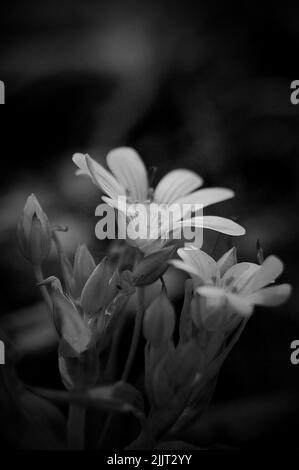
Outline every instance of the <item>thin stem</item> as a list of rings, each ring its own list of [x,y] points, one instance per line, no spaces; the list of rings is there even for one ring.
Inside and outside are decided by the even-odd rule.
[[[69,409],[68,424],[67,429],[68,427],[68,448],[74,450],[80,450],[84,449],[85,421],[85,409],[83,406],[75,404],[70,404]]]
[[[125,366],[121,379],[121,380],[126,381],[129,375],[132,366],[139,341],[142,328],[144,312],[144,288],[140,286],[137,290],[137,301],[138,305],[135,320],[134,328],[131,345]]]
[[[51,314],[52,314],[52,301],[49,294],[47,289],[46,286],[42,285],[39,286],[39,287],[44,300]],[[34,266],[34,271],[37,282],[40,283],[44,280],[42,270],[41,265],[38,265]]]
[[[98,449],[103,449],[103,445],[105,441],[106,436],[111,423],[113,417],[113,413],[110,413],[107,417],[102,430],[97,446]]]
[[[131,344],[129,352],[123,373],[120,380],[126,381],[129,375],[133,362],[138,345],[142,328],[144,311],[144,288],[140,287],[137,291],[137,304],[138,302],[137,310]],[[113,417],[112,412],[107,416],[98,444],[97,448],[102,448],[109,428]]]

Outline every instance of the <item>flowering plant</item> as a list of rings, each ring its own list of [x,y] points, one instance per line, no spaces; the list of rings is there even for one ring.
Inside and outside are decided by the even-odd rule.
[[[122,423],[132,415],[139,424],[119,445],[128,449],[176,448],[184,448],[184,443],[178,443],[184,429],[202,414],[211,399],[221,365],[240,336],[256,305],[274,306],[282,303],[290,296],[291,287],[287,284],[275,285],[274,281],[283,272],[283,264],[275,255],[264,259],[260,248],[258,252],[259,263],[238,262],[235,247],[216,260],[202,250],[202,233],[206,228],[231,236],[244,236],[245,229],[230,219],[202,214],[203,208],[235,196],[232,190],[224,188],[197,189],[203,184],[202,178],[190,170],[173,170],[164,177],[153,190],[145,166],[138,154],[131,148],[118,148],[107,155],[109,171],[87,155],[75,154],[73,159],[79,169],[76,173],[88,176],[103,194],[102,199],[113,224],[118,217],[118,227],[114,237],[122,240],[117,259],[105,256],[97,263],[85,245],[78,246],[72,264],[64,252],[60,239],[60,227],[50,225],[48,218],[34,195],[29,196],[18,224],[18,239],[21,252],[32,265],[57,335],[59,372],[66,391],[30,388],[30,393],[53,402],[57,407],[68,407],[68,415],[60,438],[54,446],[76,449],[109,447],[108,436],[117,420]],[[164,275],[169,267],[182,270],[191,277],[185,281],[185,293],[182,311],[176,312],[167,291]],[[61,280],[54,276],[44,277],[42,269],[53,244],[56,248],[62,274]],[[135,299],[133,332],[124,328],[124,321]],[[190,240],[183,231],[187,226],[193,234],[200,232],[201,236]],[[124,358],[122,372],[117,366],[119,358]],[[131,337],[131,344],[127,349],[124,340]],[[96,215],[102,215],[102,207],[96,210]],[[9,378],[22,386],[15,376]],[[138,362],[139,371],[133,375]],[[115,434],[121,428],[114,426]]]

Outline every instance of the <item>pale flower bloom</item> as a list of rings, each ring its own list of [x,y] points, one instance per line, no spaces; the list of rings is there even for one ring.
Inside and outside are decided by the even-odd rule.
[[[289,296],[291,292],[291,286],[287,284],[273,285],[274,281],[283,272],[283,264],[280,259],[273,255],[266,258],[262,265],[248,262],[237,263],[236,254],[236,249],[233,248],[223,255],[217,262],[209,255],[193,246],[186,248],[177,250],[181,260],[172,260],[170,264],[190,274],[193,279],[196,291],[201,296],[205,298],[209,305],[217,306],[220,309],[228,308],[231,313],[236,313],[241,315],[247,317],[252,313],[255,305],[273,306],[277,306],[283,303]]]
[[[207,228],[230,235],[239,236],[245,233],[244,228],[229,219],[213,216],[191,216],[190,207],[196,205],[200,210],[210,205],[234,197],[233,191],[225,188],[212,188],[198,189],[203,183],[202,178],[193,171],[185,169],[173,170],[163,177],[154,190],[149,186],[147,170],[141,158],[133,148],[122,147],[113,150],[107,154],[107,163],[109,171],[87,155],[76,153],[73,157],[73,161],[80,168],[76,173],[88,175],[99,189],[107,195],[101,198],[121,213],[118,220],[120,232],[126,234],[129,241],[145,252],[150,252],[162,246],[171,233],[179,231],[185,227],[195,227],[199,229]],[[160,223],[154,225],[151,218],[151,226],[143,222],[146,213],[151,213],[154,219],[158,217],[158,213],[162,214]],[[144,227],[146,235],[141,237],[134,237],[135,226]],[[145,211],[140,211],[140,205],[145,206]],[[172,211],[172,219],[169,215],[170,210]],[[176,210],[172,210],[175,204]]]

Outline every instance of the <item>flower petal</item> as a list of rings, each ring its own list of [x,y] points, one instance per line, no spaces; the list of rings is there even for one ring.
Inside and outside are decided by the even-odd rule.
[[[279,258],[275,256],[271,255],[271,256],[267,257],[246,288],[246,293],[254,292],[262,288],[275,281],[276,278],[282,273],[283,269],[283,264]]]
[[[226,271],[236,264],[237,264],[237,252],[236,247],[233,247],[222,256],[217,262],[218,267],[220,271],[220,275],[223,276]]]
[[[226,293],[226,297],[230,306],[234,311],[242,316],[247,317],[252,314],[254,307],[254,305],[242,297],[231,293]]]
[[[137,201],[141,202],[148,199],[148,181],[146,168],[142,160],[138,154],[134,149],[127,147],[119,147],[109,152],[107,156],[107,165],[124,188],[128,191],[133,202]]]
[[[240,236],[245,234],[245,229],[240,225],[233,221],[229,219],[215,216],[204,216],[200,218],[203,220],[203,228],[211,229],[228,235],[236,236]]]
[[[226,296],[226,292],[222,288],[214,286],[201,286],[196,289],[196,292],[206,297],[212,297],[210,298],[220,299]]]
[[[219,274],[216,261],[206,253],[201,250],[196,249],[192,248],[180,248],[177,252],[186,265],[191,267],[196,270],[198,276],[206,283],[211,281],[215,283],[217,282],[217,277],[219,277]]]
[[[180,198],[190,193],[203,184],[202,178],[194,172],[190,170],[182,169],[178,169],[170,172],[163,177],[158,184],[155,190],[154,197],[155,201],[159,203],[165,203],[170,204],[177,201]]]
[[[292,290],[291,285],[287,284],[280,284],[282,285],[277,285],[264,288],[245,297],[245,299],[256,305],[277,306],[281,304],[287,300],[290,295]]]
[[[102,166],[93,159],[87,155],[86,158],[86,164],[93,182],[97,187],[113,199],[117,199],[120,196],[125,196],[125,190],[123,186],[115,179],[113,175]]]
[[[90,176],[90,173],[86,163],[86,158],[87,154],[77,153],[75,153],[72,158],[74,164],[79,168],[76,172],[77,175],[86,174],[84,175]]]
[[[221,284],[226,287],[231,289],[235,289],[238,293],[242,292],[243,293],[255,275],[257,271],[261,268],[259,265],[253,263],[245,262],[240,263],[236,264],[226,271],[221,280]]]
[[[234,193],[232,190],[225,188],[205,188],[194,192],[175,201],[182,204],[200,204],[203,208],[208,206],[234,197]]]
[[[182,270],[187,273],[193,276],[199,277],[199,273],[197,269],[189,264],[187,264],[181,260],[174,260],[176,259],[169,261],[169,264],[178,269]]]

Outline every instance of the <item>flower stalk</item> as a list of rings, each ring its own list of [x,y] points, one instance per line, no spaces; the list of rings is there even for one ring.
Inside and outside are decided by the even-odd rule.
[[[137,290],[137,311],[135,319],[134,327],[131,345],[127,359],[122,376],[122,380],[126,381],[128,379],[134,359],[140,338],[141,333],[143,324],[143,320],[145,307],[144,303],[145,301],[145,291],[144,287],[138,287]]]
[[[85,442],[85,422],[86,414],[85,407],[81,405],[72,403],[69,407],[69,413],[67,426],[68,436],[68,448],[71,450],[83,450]]]

